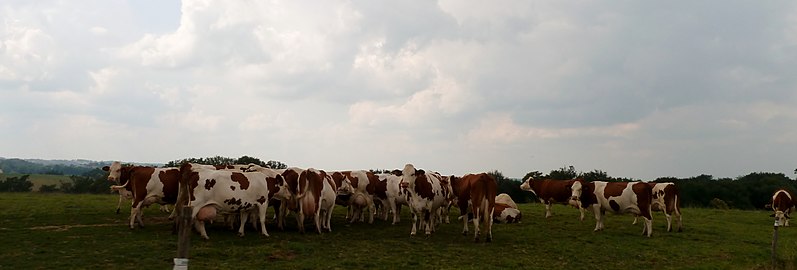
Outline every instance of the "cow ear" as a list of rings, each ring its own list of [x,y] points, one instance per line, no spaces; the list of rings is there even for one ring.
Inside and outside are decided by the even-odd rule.
[[[788,213],[784,213],[784,215],[786,218],[790,218],[789,214]]]
[[[771,217],[775,217],[775,213],[774,213],[769,216]]]
[[[104,171],[109,171],[110,167],[108,166],[103,166],[102,169]]]
[[[416,170],[416,175],[418,174],[422,175],[425,174],[425,171],[421,169],[422,170]]]

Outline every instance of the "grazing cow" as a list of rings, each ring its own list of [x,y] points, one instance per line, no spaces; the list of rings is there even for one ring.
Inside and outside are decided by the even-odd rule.
[[[310,168],[301,172],[299,176],[299,189],[296,193],[298,194],[297,199],[299,203],[299,208],[297,218],[298,227],[301,233],[305,233],[304,224],[304,220],[305,216],[312,216],[316,227],[319,234],[321,234],[321,230],[325,229],[331,232],[331,219],[337,193],[337,188],[331,177],[324,171]]]
[[[522,218],[522,215],[516,204],[507,193],[502,193],[496,196],[495,203],[495,211],[493,217],[494,222],[501,223],[519,223]]]
[[[650,237],[652,233],[652,219],[651,212],[652,190],[651,186],[643,182],[605,182],[601,181],[585,182],[581,179],[572,184],[572,200],[576,200],[580,202],[583,208],[587,208],[592,210],[596,219],[596,226],[594,231],[598,231],[603,230],[605,212],[610,211],[617,214],[630,213],[642,216],[645,220],[643,231],[643,235]]]
[[[551,208],[553,203],[558,203],[572,206],[579,209],[580,213],[580,220],[583,221],[585,216],[583,208],[575,201],[570,200],[572,191],[571,188],[573,184],[576,180],[554,180],[550,179],[536,180],[530,178],[521,184],[520,188],[523,190],[532,192],[538,199],[541,203],[545,204],[546,212],[545,218],[550,218],[552,215]]]
[[[464,224],[463,235],[468,234],[468,220],[467,216],[469,212],[473,214],[474,232],[474,240],[479,241],[480,232],[479,221],[483,222],[483,226],[486,236],[485,241],[492,242],[492,235],[491,231],[493,222],[493,217],[495,210],[495,201],[497,194],[497,184],[495,179],[491,176],[485,173],[467,174],[461,178],[451,177],[451,185],[454,196],[457,198],[457,204],[460,210],[460,219],[462,219]]]
[[[423,170],[418,170],[411,164],[406,164],[402,172],[402,179],[400,185],[410,208],[413,214],[413,222],[410,236],[416,235],[417,225],[420,217],[420,228],[424,230],[427,236],[431,235],[435,228],[435,216],[439,208],[445,205],[446,201],[446,197],[443,193],[443,188],[441,184],[441,178],[438,174],[427,173]]]
[[[660,211],[664,213],[667,221],[667,231],[672,232],[672,220],[674,216],[677,225],[677,231],[682,233],[682,218],[680,208],[680,201],[677,187],[673,182],[661,183],[648,182],[652,189],[652,196],[651,211]],[[635,217],[633,224],[637,224],[637,217]]]
[[[257,211],[260,223],[260,227],[263,235],[269,236],[265,225],[266,213],[269,201],[273,198],[287,198],[291,196],[286,183],[281,175],[276,173],[226,171],[212,170],[185,162],[179,170],[181,177],[180,184],[188,187],[188,205],[193,207],[192,216],[195,220],[194,226],[204,239],[209,239],[204,226],[204,221],[212,220],[217,210],[223,213],[240,214],[241,223],[238,234],[244,236],[244,228],[250,211]]]
[[[773,194],[771,203],[771,207],[774,212],[770,217],[775,217],[777,221],[779,226],[789,226],[790,214],[795,207],[795,202],[791,192],[784,189],[778,189]]]
[[[120,191],[120,194],[125,193],[120,189],[124,189],[132,194],[132,204],[129,225],[132,230],[137,222],[139,226],[143,227],[142,213],[143,215],[142,207],[146,207],[154,203],[157,203],[162,205],[175,204],[177,199],[180,175],[179,168],[157,168],[142,166],[122,166],[116,162],[109,167],[103,167],[103,169],[109,172],[108,180],[117,181],[122,185],[111,187]],[[174,216],[174,211],[170,217]]]
[[[348,180],[352,188],[348,202],[339,202],[350,207],[347,213],[347,217],[351,217],[350,222],[354,222],[359,217],[363,222],[362,209],[368,209],[369,213],[369,218],[368,223],[372,224],[376,213],[376,209],[373,198],[376,193],[376,187],[379,182],[379,178],[372,172],[361,170],[356,170],[354,171],[347,171],[333,172],[332,175],[333,180],[339,187],[343,187],[345,185],[344,181]],[[353,214],[359,210],[360,215],[358,216]],[[353,203],[358,202],[360,203],[353,204]]]

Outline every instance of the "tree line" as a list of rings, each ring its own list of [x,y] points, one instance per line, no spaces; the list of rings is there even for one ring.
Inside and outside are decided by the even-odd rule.
[[[700,207],[746,209],[763,209],[770,201],[775,189],[784,188],[797,195],[797,180],[792,179],[781,173],[754,172],[747,175],[734,178],[716,178],[705,174],[687,178],[665,177],[656,178],[653,182],[673,182],[678,186],[682,207]],[[537,202],[532,193],[519,189],[520,184],[527,179],[554,179],[563,180],[579,178],[589,181],[610,181],[617,182],[640,181],[636,179],[609,176],[607,172],[599,170],[584,172],[577,171],[574,166],[565,166],[546,173],[532,170],[521,179],[507,178],[499,170],[487,172],[496,179],[499,193],[508,193],[516,203]],[[107,173],[99,168],[106,164],[98,163],[98,167],[86,169],[78,169],[62,170],[54,174],[69,175],[71,181],[62,181],[60,187],[55,185],[44,185],[39,188],[40,192],[88,193],[107,194],[111,184],[107,180]],[[254,157],[244,156],[237,158],[216,156],[212,157],[178,159],[166,163],[163,167],[177,167],[184,162],[213,165],[248,164],[252,163],[275,169],[284,169],[289,166],[281,162],[272,160],[266,162]],[[18,177],[10,177],[4,181],[0,181],[0,192],[30,192],[33,185],[29,180],[29,175],[23,175]],[[48,170],[27,161],[6,159],[0,162],[1,168],[7,173],[12,172],[16,173],[25,166],[36,169],[28,174],[45,174]],[[370,169],[376,173],[389,173],[395,169]],[[49,169],[59,168],[50,165]],[[67,174],[67,172],[79,172],[74,174]]]

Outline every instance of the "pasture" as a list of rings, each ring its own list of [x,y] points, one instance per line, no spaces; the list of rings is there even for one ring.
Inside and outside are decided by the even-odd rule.
[[[249,227],[244,238],[219,223],[209,226],[208,233],[211,239],[206,241],[193,233],[190,260],[191,269],[455,269],[767,269],[771,267],[770,254],[773,221],[768,211],[751,211],[684,208],[684,233],[665,232],[666,221],[660,212],[654,213],[654,235],[650,238],[641,236],[642,224],[632,225],[633,216],[607,215],[605,232],[593,232],[594,219],[590,212],[584,222],[578,222],[578,210],[559,205],[553,208],[554,217],[545,220],[543,205],[534,203],[518,205],[523,212],[523,222],[519,224],[494,224],[492,243],[474,243],[471,236],[461,236],[462,226],[452,211],[452,224],[444,224],[429,238],[422,235],[410,237],[410,215],[407,208],[402,209],[402,222],[396,226],[378,219],[373,225],[364,223],[346,224],[344,207],[336,207],[332,227],[334,232],[320,235],[314,233],[298,234],[294,218],[289,217],[286,231],[280,231],[269,222],[270,238],[263,237]],[[91,195],[20,193],[0,193],[0,269],[72,269],[76,268],[123,269],[170,269],[177,249],[177,236],[171,234],[171,222],[153,206],[145,210],[143,229],[129,230],[126,225],[130,206],[119,215],[114,212],[118,197],[113,195]],[[777,260],[779,268],[794,269],[797,262],[797,227],[780,228]]]

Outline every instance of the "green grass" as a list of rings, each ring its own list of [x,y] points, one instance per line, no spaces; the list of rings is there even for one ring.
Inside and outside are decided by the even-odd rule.
[[[190,255],[190,269],[400,269],[594,269],[766,269],[771,267],[772,220],[767,211],[718,210],[689,208],[683,209],[685,230],[681,233],[669,233],[664,230],[666,224],[661,213],[654,213],[654,234],[652,238],[643,237],[641,224],[632,225],[632,216],[608,215],[604,232],[592,232],[594,221],[591,215],[583,222],[577,221],[578,211],[564,206],[555,206],[553,218],[545,219],[541,204],[519,205],[525,216],[522,224],[496,224],[493,230],[494,243],[473,243],[471,236],[461,236],[461,223],[443,225],[430,237],[421,236],[409,237],[410,217],[405,207],[399,226],[378,220],[372,225],[359,223],[345,224],[343,208],[337,206],[333,219],[333,232],[320,235],[314,233],[298,234],[294,218],[289,218],[287,231],[279,231],[269,223],[270,238],[262,237],[249,227],[245,237],[240,237],[220,224],[211,225],[207,231],[211,239],[206,241],[193,234]],[[154,207],[146,209],[144,219],[146,228],[131,230],[126,227],[129,210],[118,215],[114,213],[117,195],[82,195],[19,193],[0,193],[0,269],[72,269],[76,268],[123,269],[169,269],[177,249],[177,236],[171,234],[171,223]],[[797,228],[780,228],[777,258],[778,268],[793,269],[797,259]]]
[[[33,185],[32,190],[37,192],[42,185],[55,185],[56,187],[60,187],[62,181],[67,182],[73,182],[68,175],[61,175],[39,174],[28,174],[30,175],[28,179]],[[11,174],[5,173],[0,175],[0,181],[4,181],[8,178],[16,177],[20,177],[27,174]]]

